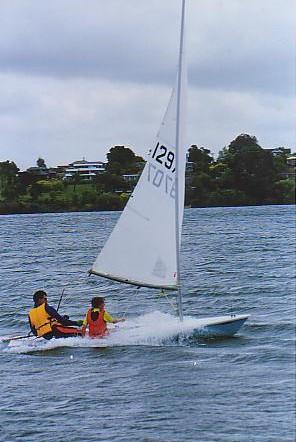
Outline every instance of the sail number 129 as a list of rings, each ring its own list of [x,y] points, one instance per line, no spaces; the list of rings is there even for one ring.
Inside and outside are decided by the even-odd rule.
[[[166,169],[171,170],[174,174],[175,170],[175,167],[172,169],[174,163],[175,155],[173,152],[168,150],[164,145],[160,145],[160,143],[158,142],[152,154],[152,158],[155,158],[156,161],[161,164],[165,166]]]

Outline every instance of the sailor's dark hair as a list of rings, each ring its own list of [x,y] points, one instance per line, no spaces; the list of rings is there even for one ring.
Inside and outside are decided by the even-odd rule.
[[[95,297],[93,298],[92,298],[91,302],[92,308],[100,308],[100,307],[104,302],[104,298],[102,297]]]
[[[36,291],[33,295],[33,300],[35,304],[36,306],[38,302],[38,301],[44,297],[45,296],[47,296],[46,292],[42,290],[40,290]]]

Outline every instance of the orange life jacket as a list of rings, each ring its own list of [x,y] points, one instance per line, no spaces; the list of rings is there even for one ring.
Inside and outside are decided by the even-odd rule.
[[[108,333],[106,321],[104,319],[104,315],[105,311],[104,309],[100,309],[98,313],[98,318],[94,321],[91,317],[92,309],[89,309],[87,313],[87,322],[89,326],[89,336],[92,337],[102,337],[106,335]]]
[[[58,324],[58,320],[57,322],[54,318],[51,318],[45,309],[45,303],[41,304],[41,305],[30,310],[29,315],[31,325],[34,327],[37,333],[37,336],[42,336],[52,331],[52,325],[54,324]]]

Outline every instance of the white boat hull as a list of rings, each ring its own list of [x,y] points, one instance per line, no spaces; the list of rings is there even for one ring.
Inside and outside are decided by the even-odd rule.
[[[226,316],[214,317],[204,318],[200,319],[200,325],[194,329],[194,334],[197,336],[207,337],[211,338],[218,337],[230,337],[234,335],[238,331],[248,318],[248,315],[230,315]]]

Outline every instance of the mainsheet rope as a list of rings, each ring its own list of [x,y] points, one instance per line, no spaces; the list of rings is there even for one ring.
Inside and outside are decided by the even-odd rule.
[[[174,312],[177,312],[178,310],[178,309],[174,303],[169,298],[164,289],[162,289],[160,293],[160,296],[164,296]]]
[[[127,313],[129,310],[131,306],[131,302],[128,307],[125,312],[124,312],[122,317],[125,318],[126,318]],[[136,295],[138,290],[140,289],[140,286],[136,287],[136,288],[134,292],[134,295]]]

